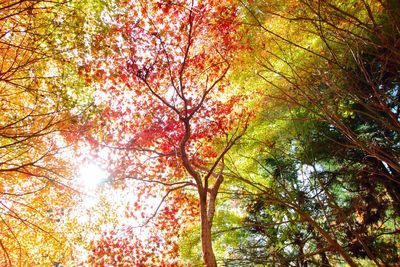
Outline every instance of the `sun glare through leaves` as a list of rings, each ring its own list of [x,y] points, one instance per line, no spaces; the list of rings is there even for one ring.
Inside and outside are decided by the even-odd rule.
[[[97,187],[106,182],[109,178],[109,176],[107,172],[102,168],[95,163],[87,163],[89,164],[84,164],[80,167],[78,175],[78,182],[81,183],[86,190],[93,190]]]

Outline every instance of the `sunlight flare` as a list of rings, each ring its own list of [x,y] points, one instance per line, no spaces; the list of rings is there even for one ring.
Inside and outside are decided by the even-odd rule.
[[[103,182],[107,180],[108,175],[106,171],[102,168],[94,163],[89,163],[87,164],[82,166],[79,171],[79,183],[83,185],[85,189],[93,189]]]

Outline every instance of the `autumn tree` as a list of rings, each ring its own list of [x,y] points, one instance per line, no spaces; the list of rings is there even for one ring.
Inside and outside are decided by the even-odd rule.
[[[64,1],[48,1],[44,0],[26,1],[11,0],[0,3],[0,105],[1,112],[0,133],[0,230],[0,264],[4,266],[32,264],[39,265],[62,261],[65,249],[63,236],[57,234],[55,228],[61,205],[65,205],[73,191],[69,190],[71,173],[71,166],[66,151],[66,145],[60,133],[69,131],[77,125],[78,120],[83,120],[82,111],[88,107],[90,101],[83,101],[82,87],[83,83],[77,75],[75,56],[82,42],[75,42],[81,33],[84,15],[75,3]],[[36,247],[47,239],[47,245]]]
[[[398,67],[397,47],[398,39],[398,5],[392,1],[365,1],[344,3],[337,1],[291,1],[284,4],[277,2],[250,1],[243,4],[252,39],[253,49],[252,59],[258,63],[258,76],[264,82],[265,110],[260,116],[261,124],[250,131],[250,135],[257,143],[248,141],[254,150],[243,155],[253,161],[256,167],[246,172],[237,164],[233,164],[232,173],[252,187],[246,193],[249,199],[248,216],[244,225],[255,248],[251,253],[257,256],[254,261],[250,258],[248,262],[263,262],[267,264],[336,265],[338,253],[352,267],[367,262],[381,266],[394,264],[398,258],[397,250],[399,242],[396,226],[398,222],[398,175],[396,170],[398,150],[398,83],[396,74]],[[267,255],[260,252],[265,247],[274,248],[274,253]],[[281,218],[271,216],[276,213],[283,214]],[[296,234],[288,237],[288,233]]]
[[[392,19],[398,11],[398,7],[391,2],[385,3],[378,1],[341,6],[334,1],[325,3],[311,3],[307,1],[295,1],[288,6],[270,10],[265,7],[260,7],[271,15],[268,20],[275,16],[281,26],[296,20],[299,26],[305,30],[302,40],[292,34],[298,25],[288,26],[293,31],[286,34],[276,31],[268,30],[250,9],[251,17],[265,34],[268,41],[276,40],[276,44],[265,50],[258,60],[263,67],[258,76],[274,88],[268,93],[269,97],[273,97],[301,107],[315,117],[329,123],[346,138],[347,142],[367,155],[387,165],[391,172],[397,170],[397,147],[393,144],[397,143],[397,116],[396,91],[397,81],[393,75],[397,68],[397,61],[395,44],[398,37],[396,19]],[[284,9],[299,9],[293,16],[285,16]],[[393,183],[387,189],[394,201],[398,198],[390,187],[398,188]],[[357,126],[351,125],[353,118],[364,122]],[[365,131],[375,131],[378,136],[371,138],[373,134]],[[283,55],[284,48],[292,52]],[[385,139],[389,143],[381,143],[380,139]],[[378,127],[382,128],[383,132],[378,131]],[[300,56],[305,58],[299,62]],[[381,66],[382,62],[388,62]]]
[[[94,61],[90,61],[85,69],[89,79],[97,83],[99,104],[104,110],[97,119],[102,126],[97,136],[89,138],[90,142],[111,149],[110,159],[117,158],[111,176],[117,179],[135,179],[167,186],[169,192],[186,188],[195,188],[200,212],[202,248],[204,263],[208,266],[216,266],[216,259],[212,247],[212,227],[218,192],[224,178],[224,159],[226,154],[242,135],[247,123],[247,114],[236,105],[242,98],[225,92],[229,85],[227,77],[230,66],[234,59],[234,53],[242,47],[240,40],[236,33],[237,28],[236,19],[237,11],[233,2],[221,3],[217,1],[120,1],[119,5],[125,7],[112,21],[113,27],[108,33],[98,36],[94,46],[93,55]]]

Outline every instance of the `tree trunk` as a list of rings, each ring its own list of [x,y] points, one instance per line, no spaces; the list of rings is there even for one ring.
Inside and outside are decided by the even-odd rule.
[[[200,197],[200,206],[201,228],[201,237],[202,249],[203,259],[206,267],[217,267],[216,259],[213,251],[212,244],[212,236],[211,231],[212,225],[212,221],[209,221],[208,217],[207,206],[207,202],[206,193],[204,197],[204,195]]]

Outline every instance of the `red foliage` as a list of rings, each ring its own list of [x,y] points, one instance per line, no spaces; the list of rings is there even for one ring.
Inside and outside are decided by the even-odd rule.
[[[172,1],[140,1],[120,0],[126,11],[115,19],[115,26],[104,35],[98,36],[93,52],[93,59],[84,70],[89,79],[96,81],[99,99],[103,101],[103,111],[99,120],[98,144],[113,148],[110,158],[114,160],[112,173],[115,178],[131,178],[144,181],[148,185],[163,184],[172,192],[190,186],[196,187],[201,194],[206,194],[211,186],[208,180],[218,176],[213,192],[215,197],[222,180],[220,176],[211,174],[219,163],[222,170],[221,158],[234,142],[227,137],[234,126],[241,125],[246,116],[238,104],[240,97],[233,97],[225,93],[230,84],[227,78],[228,71],[238,50],[243,48],[241,41],[237,34],[236,7],[228,1],[213,0],[197,1],[182,0]],[[176,254],[176,243],[167,246],[166,240],[154,233],[146,244],[134,240],[140,240],[126,227],[115,231],[126,232],[128,238],[105,234],[94,254],[103,255],[110,254],[107,260],[111,261],[118,255],[132,254],[138,267],[149,258],[158,258],[154,251],[163,250],[162,256],[167,254],[174,258]],[[177,211],[169,207],[162,210],[163,226],[170,224],[166,229],[179,229],[180,224],[173,218]],[[177,201],[177,206],[191,207],[192,203]],[[161,259],[157,259],[155,266],[169,266]],[[123,244],[119,250],[121,254],[114,254],[115,244]],[[111,264],[116,264],[122,260],[119,256]],[[226,144],[217,146],[219,138]],[[208,175],[205,168],[212,166]],[[141,252],[133,255],[132,250]],[[104,249],[111,246],[105,254]]]
[[[136,228],[131,225],[124,225],[116,226],[111,230],[104,232],[100,239],[95,242],[93,250],[87,262],[94,266],[185,266],[179,262],[178,244],[179,238],[185,226],[192,223],[198,212],[196,208],[190,208],[195,206],[194,201],[183,195],[175,195],[174,198],[170,198],[164,203],[164,207],[160,210],[152,221],[140,228]],[[134,211],[127,210],[126,214],[127,218],[136,218]],[[182,200],[186,202],[186,208],[179,204]],[[136,209],[133,205],[132,209]]]
[[[223,96],[224,88],[230,85],[225,76],[233,57],[234,52],[241,48],[236,32],[238,26],[235,22],[236,8],[227,2],[209,0],[196,3],[191,7],[191,1],[179,1],[121,1],[127,12],[118,16],[116,26],[106,34],[98,37],[95,49],[96,59],[83,69],[90,79],[96,80],[101,89],[99,93],[108,107],[101,113],[103,129],[106,136],[101,141],[107,144],[129,149],[142,148],[154,150],[160,153],[178,156],[176,151],[185,134],[184,119],[190,117],[191,133],[188,151],[192,151],[192,156],[215,157],[215,153],[210,153],[209,141],[224,134],[231,129],[233,120],[240,115],[232,110],[238,99]],[[203,144],[206,148],[204,156],[201,148]]]

